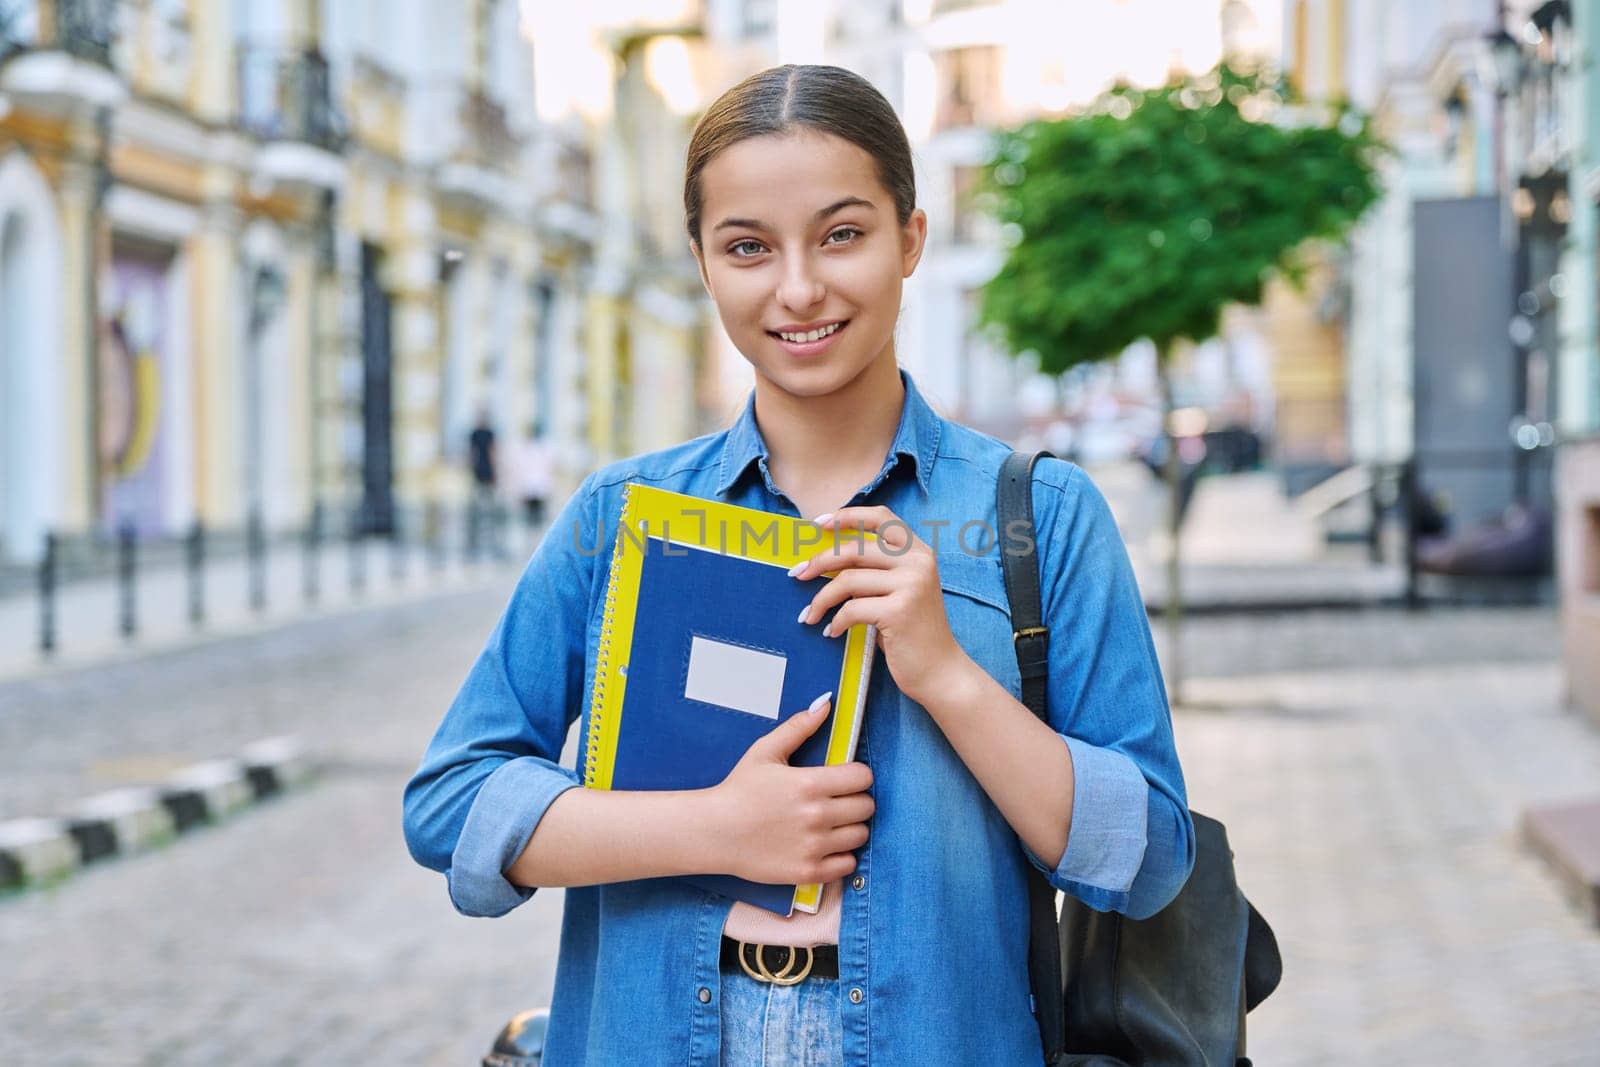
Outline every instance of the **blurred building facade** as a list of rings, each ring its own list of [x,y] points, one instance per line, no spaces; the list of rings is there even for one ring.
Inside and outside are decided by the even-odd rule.
[[[265,0],[249,4],[36,0],[7,6],[0,76],[0,495],[0,561],[37,559],[46,530],[89,542],[125,524],[145,538],[177,537],[199,520],[212,530],[237,531],[256,518],[270,531],[298,530],[319,515],[329,526],[383,534],[463,495],[463,443],[480,410],[505,438],[538,423],[559,442],[589,438],[582,360],[585,278],[595,228],[583,134],[539,125],[533,110],[531,57],[514,0],[414,1]]]
[[[1570,280],[1565,287],[1556,363],[1557,401],[1554,416],[1561,440],[1556,467],[1557,519],[1557,570],[1561,593],[1562,628],[1569,700],[1600,724],[1600,600],[1600,262],[1600,73],[1593,60],[1600,51],[1600,2],[1584,0],[1571,10],[1570,49],[1559,56],[1559,77],[1554,80],[1564,136],[1570,143],[1566,177],[1569,233],[1558,268]]]
[[[1515,159],[1519,126],[1500,86],[1492,42],[1498,22],[1491,5],[1463,1],[1395,6],[1370,0],[1294,0],[1285,11],[1286,57],[1295,82],[1313,100],[1343,96],[1373,114],[1397,153],[1385,163],[1385,197],[1356,233],[1349,262],[1347,414],[1353,459],[1362,462],[1396,462],[1417,456],[1427,478],[1450,497],[1455,520],[1466,524],[1496,513],[1517,498],[1549,499],[1546,457],[1515,457],[1509,427],[1520,411],[1547,421],[1550,376],[1531,369],[1518,384],[1519,348],[1510,331],[1520,295],[1516,275],[1527,276],[1530,256],[1550,275],[1537,234],[1518,231]],[[1553,319],[1535,311],[1519,328],[1552,329]]]
[[[1387,196],[1354,242],[1351,274],[1349,423],[1355,457],[1373,461],[1416,460],[1425,486],[1444,489],[1457,531],[1510,509],[1555,514],[1557,571],[1573,697],[1600,718],[1600,678],[1592,667],[1600,640],[1600,454],[1593,441],[1600,428],[1600,269],[1600,74],[1591,60],[1600,41],[1600,4],[1589,0],[1522,0],[1504,3],[1447,2],[1396,5],[1370,0],[1293,0],[1285,7],[1285,42],[1296,76],[1311,96],[1345,95],[1375,112],[1397,152],[1387,167]]]

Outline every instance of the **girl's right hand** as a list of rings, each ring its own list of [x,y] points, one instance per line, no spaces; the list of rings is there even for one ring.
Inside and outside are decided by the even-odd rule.
[[[876,806],[867,791],[873,780],[871,769],[861,761],[822,767],[791,767],[787,760],[828,717],[831,693],[805,711],[796,713],[754,743],[721,783],[706,791],[715,813],[711,824],[722,829],[714,845],[719,873],[729,873],[753,881],[771,884],[826,883],[850,874],[857,864],[853,851],[869,839],[867,823]]]

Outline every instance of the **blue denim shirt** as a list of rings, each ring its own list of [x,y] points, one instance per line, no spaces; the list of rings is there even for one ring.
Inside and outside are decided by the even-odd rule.
[[[1193,866],[1194,832],[1148,621],[1119,532],[1101,494],[1079,468],[1058,459],[1042,459],[1035,469],[1034,501],[1049,649],[1049,719],[1070,752],[1076,782],[1067,848],[1053,869],[1023,844],[924,709],[899,691],[880,653],[871,678],[857,758],[873,767],[876,810],[854,877],[846,879],[840,920],[839,989],[847,1065],[1042,1063],[1026,968],[1029,865],[1040,869],[1057,888],[1098,909],[1148,917],[1174,898]],[[446,875],[450,899],[464,915],[499,916],[527,900],[534,891],[503,878],[556,795],[581,783],[578,770],[558,763],[570,725],[589,709],[603,581],[615,541],[623,483],[633,480],[794,517],[796,506],[773,485],[751,394],[742,415],[726,430],[605,466],[588,477],[553,522],[404,791],[404,831],[415,860]],[[717,1064],[719,1059],[719,947],[730,901],[669,878],[567,888],[545,1061],[546,1065]],[[849,503],[888,506],[934,549],[952,632],[972,658],[1016,697],[1020,689],[994,521],[995,481],[1008,444],[937,415],[902,369],[906,395],[895,439],[880,471]]]

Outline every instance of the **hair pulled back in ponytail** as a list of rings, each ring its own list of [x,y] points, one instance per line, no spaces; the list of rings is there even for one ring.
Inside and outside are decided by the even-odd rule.
[[[907,134],[889,102],[872,84],[858,74],[836,66],[792,64],[765,69],[730,88],[709,107],[695,127],[688,147],[684,187],[687,232],[696,249],[701,248],[702,174],[709,161],[722,150],[749,138],[806,129],[835,135],[866,151],[873,159],[882,184],[892,197],[899,223],[904,226],[915,208],[914,170]]]

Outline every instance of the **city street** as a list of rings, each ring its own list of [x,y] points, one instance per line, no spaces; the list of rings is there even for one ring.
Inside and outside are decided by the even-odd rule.
[[[38,814],[74,795],[277,733],[297,732],[326,769],[313,784],[148,854],[96,865],[55,887],[0,899],[0,1061],[9,1064],[473,1063],[506,1017],[549,996],[561,894],[549,891],[500,921],[469,920],[452,912],[440,877],[411,863],[399,832],[400,788],[505,597],[499,588],[355,614],[101,668],[13,683],[0,692],[0,811]],[[1187,640],[1195,680],[1176,724],[1193,807],[1227,822],[1242,885],[1275,927],[1286,957],[1284,986],[1250,1018],[1250,1049],[1259,1064],[1587,1064],[1600,1041],[1600,933],[1585,927],[1544,870],[1517,846],[1514,821],[1524,804],[1600,791],[1600,734],[1559,708],[1553,622],[1545,612],[1401,613],[1198,619]]]

